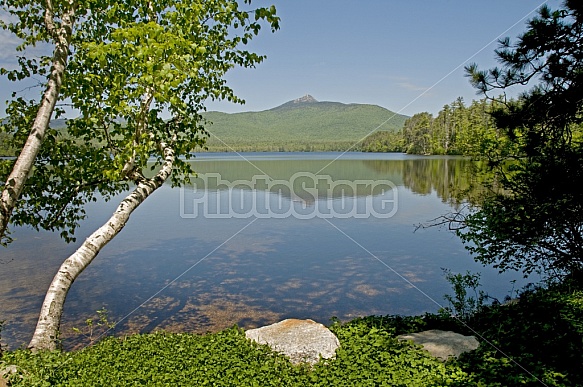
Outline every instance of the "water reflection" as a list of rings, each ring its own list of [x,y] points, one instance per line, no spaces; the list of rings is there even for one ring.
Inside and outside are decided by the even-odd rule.
[[[239,181],[248,182],[256,180],[263,181],[263,184],[250,184],[256,189],[267,189],[268,180],[293,181],[293,193],[303,192],[302,184],[306,184],[306,180],[313,185],[308,179],[291,178],[300,171],[306,175],[316,175],[316,187],[319,179],[326,177],[331,181],[352,182],[351,187],[355,187],[354,196],[370,196],[370,188],[363,184],[358,186],[353,182],[362,181],[389,181],[398,186],[402,185],[416,193],[426,195],[435,192],[444,202],[455,203],[467,199],[470,194],[469,189],[477,190],[479,188],[472,179],[472,171],[483,168],[482,164],[463,157],[431,156],[422,156],[395,154],[380,156],[365,154],[359,158],[353,158],[348,154],[336,161],[332,157],[321,159],[315,154],[316,159],[312,160],[288,158],[274,162],[268,159],[251,157],[248,162],[203,157],[193,163],[201,178],[194,179],[191,188],[201,186],[212,190],[221,188],[217,178],[205,178],[206,175],[214,175],[220,170],[220,178],[227,182]],[[319,190],[319,197],[330,197],[327,190]],[[332,196],[336,198],[342,196],[339,189]],[[285,190],[280,193],[286,197]]]
[[[185,197],[191,204],[194,195],[222,194],[220,187],[210,187],[201,193],[190,186],[183,191],[164,186],[140,207],[121,234],[110,243],[73,285],[66,304],[62,332],[64,347],[73,348],[84,343],[71,331],[104,306],[109,310],[111,319],[121,322],[116,329],[116,334],[164,329],[172,331],[200,332],[213,331],[237,324],[247,329],[288,317],[311,318],[326,323],[334,315],[344,320],[368,314],[416,314],[437,309],[449,287],[441,275],[441,266],[460,271],[481,269],[467,254],[459,240],[445,230],[431,229],[414,232],[414,226],[449,211],[454,193],[464,185],[464,173],[469,161],[455,158],[420,158],[390,155],[352,154],[331,163],[336,155],[286,154],[284,160],[278,155],[263,155],[248,162],[240,159],[220,159],[215,155],[206,156],[194,162],[199,173],[220,173],[222,179],[230,181],[250,179],[259,174],[268,175],[275,180],[288,181],[297,172],[326,175],[335,181],[390,181],[394,186],[390,192],[398,201],[398,211],[390,218],[308,218],[286,217],[225,219],[185,216]],[[19,229],[14,232],[17,241],[1,252],[4,261],[0,273],[0,320],[6,320],[3,339],[13,348],[30,340],[44,293],[57,267],[76,247],[64,244],[56,235]],[[332,192],[331,197],[297,195],[262,191],[271,200],[287,200],[291,205],[314,206],[320,201],[341,201],[351,197],[366,202],[372,195],[356,189],[351,196]],[[80,241],[108,218],[116,203],[95,203],[88,207],[89,218],[80,229]],[[499,275],[490,268],[482,271],[485,288],[501,299],[511,288],[512,275]],[[247,196],[252,190],[240,189]],[[415,286],[431,297],[427,298]]]
[[[434,192],[445,202],[454,205],[466,200],[472,201],[481,190],[480,185],[475,180],[474,172],[484,170],[483,162],[477,162],[466,158],[452,157],[426,157],[388,162],[384,160],[372,160],[364,161],[366,165],[382,174],[393,176],[397,175],[402,177],[403,185],[415,193],[426,195]]]

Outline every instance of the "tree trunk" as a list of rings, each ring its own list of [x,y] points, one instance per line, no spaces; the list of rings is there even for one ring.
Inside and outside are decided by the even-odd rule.
[[[163,184],[170,175],[174,161],[174,151],[167,147],[165,151],[165,162],[159,172],[151,179],[143,179],[137,183],[136,188],[122,201],[108,221],[85,240],[83,244],[68,258],[64,261],[51,283],[44,300],[35,331],[28,348],[34,351],[43,350],[56,350],[60,324],[66,297],[73,282],[92,261],[103,247],[115,237],[124,227],[133,211],[150,195]]]
[[[39,108],[30,133],[8,178],[1,193],[0,204],[0,241],[4,238],[11,214],[22,192],[25,183],[31,171],[49,125],[52,114],[56,105],[67,63],[73,27],[75,20],[76,5],[73,1],[69,3],[70,9],[62,15],[61,27],[55,32],[52,17],[52,3],[48,1],[45,16],[45,27],[54,35],[55,47],[53,54],[52,67],[47,86],[40,103]]]

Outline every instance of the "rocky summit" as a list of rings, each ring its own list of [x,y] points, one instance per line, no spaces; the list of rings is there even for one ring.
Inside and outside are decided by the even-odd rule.
[[[292,101],[291,102],[295,104],[306,103],[316,103],[318,102],[315,98],[308,94],[305,95]]]

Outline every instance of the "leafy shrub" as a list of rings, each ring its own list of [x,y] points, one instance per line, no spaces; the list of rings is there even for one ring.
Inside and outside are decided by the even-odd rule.
[[[483,344],[475,351],[461,356],[457,363],[470,375],[473,382],[494,386],[535,385],[562,386],[577,386],[583,378],[583,298],[583,290],[567,290],[563,284],[545,289],[540,288],[523,292],[517,302],[500,305],[493,305],[476,314],[472,320],[472,328],[492,345]]]
[[[467,271],[466,274],[454,273],[447,269],[441,269],[444,271],[446,280],[450,283],[455,295],[445,295],[444,298],[449,302],[449,306],[442,309],[441,312],[458,318],[463,321],[468,321],[474,315],[484,307],[484,302],[487,296],[484,292],[478,289],[480,286],[480,274]]]
[[[114,329],[116,325],[114,321],[110,321],[109,316],[108,310],[103,306],[102,308],[96,311],[97,319],[89,318],[85,320],[85,326],[81,328],[76,327],[72,328],[74,332],[87,341],[89,345],[93,345],[97,340],[106,335]]]

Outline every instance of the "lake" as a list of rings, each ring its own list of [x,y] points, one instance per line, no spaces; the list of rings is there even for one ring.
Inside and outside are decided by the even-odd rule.
[[[345,321],[359,316],[395,314],[411,315],[437,311],[445,302],[442,295],[452,292],[441,270],[482,272],[483,289],[500,300],[526,282],[516,273],[499,274],[474,262],[458,238],[445,228],[423,228],[416,231],[416,226],[451,211],[456,206],[453,194],[467,187],[469,160],[455,157],[436,157],[351,152],[344,155],[337,153],[287,153],[201,154],[193,162],[199,177],[183,188],[162,187],[136,210],[124,230],[105,248],[74,284],[67,299],[62,326],[64,348],[77,348],[85,342],[72,328],[83,328],[85,319],[96,318],[96,310],[106,307],[111,321],[119,321],[115,335],[163,330],[204,333],[238,325],[245,328],[255,327],[288,318],[310,318],[328,325],[333,316]],[[87,208],[88,217],[78,232],[78,242],[67,245],[56,234],[20,228],[13,231],[14,242],[0,253],[0,320],[5,320],[2,339],[11,349],[26,344],[31,337],[45,292],[60,263],[93,231],[111,215],[119,200],[104,203],[91,203]]]

